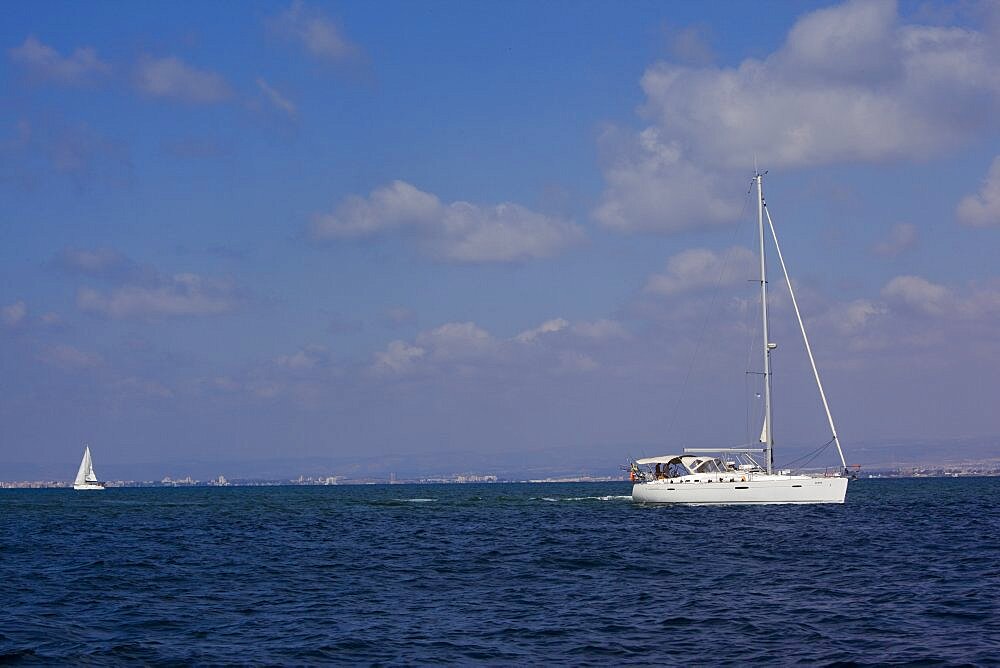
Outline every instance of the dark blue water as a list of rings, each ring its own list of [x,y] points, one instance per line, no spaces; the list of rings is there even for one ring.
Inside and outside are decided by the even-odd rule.
[[[909,663],[999,664],[1000,655],[1000,478],[865,480],[852,483],[844,506],[696,507],[639,507],[622,498],[630,488],[621,484],[477,485],[160,489],[113,489],[96,493],[49,490],[0,490],[0,660],[51,663],[337,663],[584,664]]]

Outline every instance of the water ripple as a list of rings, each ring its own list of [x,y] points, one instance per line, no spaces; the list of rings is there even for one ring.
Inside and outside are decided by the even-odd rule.
[[[743,665],[753,662],[837,665],[932,664],[993,665],[1000,663],[1000,618],[995,593],[1000,587],[999,479],[857,481],[843,506],[784,507],[649,507],[630,504],[627,484],[574,484],[205,489],[113,489],[94,496],[52,489],[0,491],[0,663],[168,663],[598,665],[663,663]]]

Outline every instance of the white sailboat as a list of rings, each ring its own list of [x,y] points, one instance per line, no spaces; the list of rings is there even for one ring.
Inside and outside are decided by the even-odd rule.
[[[849,477],[844,455],[778,241],[774,226],[763,197],[762,174],[757,172],[754,179],[757,197],[757,207],[762,325],[764,417],[759,443],[762,447],[705,449],[685,448],[684,453],[638,459],[629,464],[630,476],[634,482],[632,497],[634,501],[648,503],[710,504],[793,503],[844,503]],[[770,341],[765,250],[765,216],[776,253],[783,271],[832,437],[828,443],[834,443],[843,469],[832,475],[793,474],[790,470],[775,470],[773,464],[773,445],[771,381],[771,353],[778,346]]]
[[[83,456],[74,484],[74,490],[101,490],[105,488],[105,483],[99,481],[93,467],[92,457],[89,446],[85,446],[85,450]]]

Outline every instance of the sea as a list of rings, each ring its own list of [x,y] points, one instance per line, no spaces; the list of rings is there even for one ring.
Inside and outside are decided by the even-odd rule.
[[[1000,478],[926,478],[852,481],[845,505],[656,507],[632,504],[626,483],[316,486],[197,488],[123,488],[87,493],[65,490],[0,490],[0,662],[33,664],[554,665],[996,665],[1000,664]]]

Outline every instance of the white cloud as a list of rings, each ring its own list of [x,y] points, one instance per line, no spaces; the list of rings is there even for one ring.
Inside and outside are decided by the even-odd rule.
[[[705,29],[693,26],[683,28],[668,30],[667,36],[670,49],[675,58],[682,62],[704,65],[713,62],[714,56]]]
[[[318,59],[336,63],[355,59],[360,53],[360,48],[349,40],[338,25],[318,11],[306,7],[300,0],[296,0],[289,8],[267,22],[273,30],[284,37],[300,43],[310,55]]]
[[[400,327],[404,325],[415,323],[417,320],[417,313],[412,309],[404,307],[393,307],[385,310],[381,316],[381,321],[386,325],[390,327]]]
[[[933,283],[919,276],[905,275],[893,278],[884,286],[881,292],[883,297],[893,303],[899,304],[916,312],[933,316],[941,315],[952,306],[953,299],[950,291],[946,287]]]
[[[73,370],[97,367],[104,363],[99,355],[81,350],[69,345],[57,345],[46,349],[41,354],[40,359],[47,364],[65,370]]]
[[[455,322],[445,324],[433,330],[419,334],[416,340],[417,345],[423,349],[428,350],[433,358],[439,361],[461,361],[470,360],[487,355],[496,350],[496,340],[486,331],[471,322]]]
[[[213,388],[228,392],[236,392],[243,388],[241,383],[230,377],[226,376],[220,376],[212,379],[209,383]]]
[[[553,334],[559,332],[569,332],[578,337],[595,341],[603,341],[612,339],[627,338],[628,334],[624,327],[618,322],[605,319],[572,323],[562,318],[556,318],[545,321],[537,327],[522,332],[516,335],[513,340],[522,343],[530,343],[540,340],[547,334]]]
[[[43,148],[53,169],[59,173],[70,175],[80,183],[99,177],[115,185],[127,183],[131,176],[131,161],[126,147],[104,137],[85,125],[65,128],[57,135],[50,138]]]
[[[286,114],[289,118],[294,119],[297,117],[297,109],[296,105],[271,86],[262,78],[258,77],[256,82],[263,95],[274,108]]]
[[[990,331],[994,325],[989,324],[1000,315],[1000,283],[974,284],[964,287],[950,287],[934,283],[920,276],[904,275],[894,277],[883,286],[880,292],[881,299],[861,298],[846,302],[833,302],[816,320],[820,331],[829,331],[851,338],[869,348],[875,343],[882,347],[909,342],[924,345],[930,341],[945,340],[952,325],[972,331]],[[937,321],[932,327],[921,319],[931,318]],[[980,326],[970,328],[968,323],[975,323]]]
[[[824,328],[830,328],[844,336],[853,336],[864,330],[874,319],[886,314],[887,310],[884,304],[868,299],[861,298],[850,302],[833,304],[818,320],[818,324]]]
[[[138,63],[135,72],[135,82],[140,91],[152,97],[174,99],[189,103],[204,104],[217,103],[225,100],[231,96],[231,90],[223,78],[216,73],[191,67],[175,56],[160,58],[145,58]]]
[[[389,343],[385,351],[376,352],[373,370],[378,373],[393,374],[406,373],[413,369],[417,361],[425,355],[426,351],[422,348],[408,344],[402,341],[397,340]]]
[[[897,20],[895,2],[891,0],[866,0],[862,2],[855,1],[814,11],[801,18],[790,31],[784,49],[777,55],[782,61],[781,66],[806,78],[821,76],[831,79],[845,81],[883,81],[896,76],[899,59],[896,43],[891,38]]]
[[[522,332],[515,336],[515,340],[526,343],[534,341],[544,334],[558,332],[567,328],[570,324],[567,320],[560,318],[555,318],[547,321],[535,328]]]
[[[18,301],[3,307],[0,311],[0,316],[4,325],[8,327],[15,327],[21,324],[24,320],[27,314],[27,307],[24,301],[18,299]]]
[[[330,353],[325,347],[316,345],[309,345],[290,355],[281,355],[275,359],[276,366],[280,369],[293,372],[306,372],[330,365]]]
[[[87,83],[110,72],[111,66],[99,59],[95,50],[89,47],[78,48],[71,55],[64,57],[51,47],[44,44],[32,35],[20,46],[9,49],[8,53],[12,61],[24,67],[36,77],[61,83],[75,85]]]
[[[66,248],[55,257],[54,264],[64,270],[75,274],[114,281],[146,281],[155,280],[157,274],[151,267],[142,267],[117,250],[110,248],[85,249],[79,248]]]
[[[436,196],[421,191],[408,183],[398,180],[372,191],[367,199],[359,196],[350,196],[340,203],[334,213],[315,216],[310,230],[315,239],[326,239],[355,238],[374,235],[386,230],[407,226],[431,226],[444,208]]]
[[[805,15],[792,29],[784,47],[764,60],[747,59],[738,68],[692,68],[661,63],[647,70],[642,83],[647,96],[645,113],[671,136],[680,138],[695,161],[717,166],[745,167],[755,153],[769,166],[818,165],[848,160],[873,161],[924,156],[969,138],[976,129],[997,124],[992,117],[1000,102],[1000,53],[988,36],[971,30],[901,25],[893,1],[851,1]]]
[[[12,181],[29,188],[36,188],[51,175],[68,176],[79,189],[98,184],[120,187],[130,182],[132,165],[127,145],[104,136],[85,123],[69,124],[43,116],[34,123],[22,119],[16,123],[16,137],[11,141],[0,141],[0,181]]]
[[[158,381],[134,377],[126,377],[114,383],[114,388],[124,395],[133,398],[151,398],[166,399],[174,397],[174,391]]]
[[[482,206],[460,201],[445,205],[435,195],[421,191],[410,184],[398,180],[371,192],[368,198],[353,196],[347,198],[336,207],[333,213],[315,216],[309,229],[314,239],[325,240],[368,237],[394,230],[406,230],[417,236],[431,255],[443,260],[458,262],[497,262],[526,260],[550,256],[583,239],[582,230],[573,223],[534,212],[512,202],[491,206]]]
[[[691,249],[683,251],[668,259],[666,273],[650,275],[645,288],[648,292],[669,296],[719,285],[733,285],[738,284],[752,277],[754,264],[758,261],[752,252],[743,247],[733,247],[720,253],[707,249]]]
[[[926,362],[924,357],[910,355],[929,348],[946,346],[970,357],[980,367],[984,360],[995,358],[995,341],[991,334],[1000,323],[1000,282],[972,283],[964,287],[939,285],[916,275],[895,276],[881,288],[881,299],[861,298],[846,302],[832,302],[810,325],[810,334],[841,339],[848,348],[861,356],[848,364],[865,364],[864,354],[890,355],[906,361],[906,365],[921,366]]]
[[[89,274],[100,274],[116,268],[126,263],[124,256],[119,252],[111,248],[83,249],[68,248],[60,253],[59,260],[66,268]]]
[[[312,344],[301,347],[293,353],[280,355],[251,365],[236,374],[198,379],[197,389],[216,393],[249,397],[255,400],[274,401],[290,400],[304,407],[317,408],[323,405],[324,397],[328,400],[334,383],[343,373],[335,366],[333,356],[326,346]]]
[[[887,237],[874,245],[873,249],[876,254],[888,257],[894,257],[902,253],[915,247],[918,241],[918,230],[915,225],[908,223],[901,223],[895,225],[891,228]]]
[[[76,305],[82,311],[114,318],[152,318],[182,316],[213,315],[231,312],[240,306],[242,298],[236,285],[230,280],[203,276],[192,273],[162,274],[151,266],[140,265],[119,251],[110,248],[84,249],[69,248],[62,251],[54,260],[56,266],[88,278],[99,279],[112,287],[107,290],[99,290],[89,286],[80,287],[77,292]]]
[[[854,0],[805,15],[794,25],[782,47],[764,59],[748,59],[734,67],[697,67],[661,62],[649,67],[640,81],[647,98],[641,112],[651,125],[635,139],[612,139],[625,157],[605,162],[606,193],[593,215],[602,223],[614,229],[676,231],[734,220],[733,199],[718,197],[719,183],[727,183],[724,191],[738,193],[755,155],[766,168],[822,165],[847,161],[876,162],[900,159],[920,159],[963,145],[985,129],[996,129],[1000,115],[1000,38],[971,29],[904,24],[891,0]]]
[[[125,285],[114,289],[106,294],[90,288],[81,288],[77,295],[77,305],[80,310],[115,318],[150,318],[180,316],[215,315],[231,312],[238,306],[239,301],[232,286],[226,282],[204,278],[195,274],[184,273],[161,279],[158,285]]]
[[[740,212],[740,188],[729,189],[736,194],[729,196],[715,194],[725,189],[720,178],[686,158],[679,143],[666,138],[661,130],[651,126],[631,139],[615,129],[608,129],[601,137],[602,150],[606,153],[604,175],[608,187],[593,214],[596,220],[607,227],[621,231],[658,231],[672,233],[707,225],[733,223]]]
[[[436,233],[429,241],[432,252],[444,259],[460,262],[516,261],[548,257],[583,239],[583,233],[579,227],[569,222],[531,211],[517,204],[505,203],[490,207],[484,207],[464,202],[454,202],[447,207]]]
[[[60,315],[54,312],[45,312],[40,318],[41,323],[48,327],[55,327],[61,325],[63,321]]]
[[[576,372],[589,372],[598,369],[600,365],[589,355],[583,353],[572,351],[562,351],[558,354],[559,364],[559,369],[563,371]]]
[[[957,314],[960,318],[973,321],[977,320],[981,321],[985,318],[993,318],[1000,315],[1000,281],[995,280],[984,285],[978,284],[971,286],[968,296],[960,300],[955,306]]]
[[[959,221],[967,225],[978,227],[995,226],[1000,225],[1000,155],[993,162],[985,179],[978,193],[963,198],[959,204],[956,213]]]
[[[579,336],[596,341],[602,341],[616,339],[625,339],[629,338],[629,334],[625,328],[621,323],[612,320],[604,319],[580,322],[572,324],[572,331]]]
[[[438,369],[471,368],[497,360],[501,343],[473,322],[452,322],[418,334],[413,345],[399,340],[391,342],[384,351],[376,352],[372,370],[383,375],[411,373],[421,367],[425,370]]]
[[[412,344],[400,340],[392,341],[385,350],[375,353],[371,370],[381,375],[405,375],[420,371],[428,377],[477,374],[498,378],[526,377],[539,373],[560,374],[593,371],[601,366],[595,355],[608,347],[601,346],[615,339],[630,338],[622,324],[609,320],[587,321],[572,323],[562,318],[554,318],[506,339],[497,338],[473,322],[451,322],[418,334]],[[608,344],[617,349],[618,343]]]

